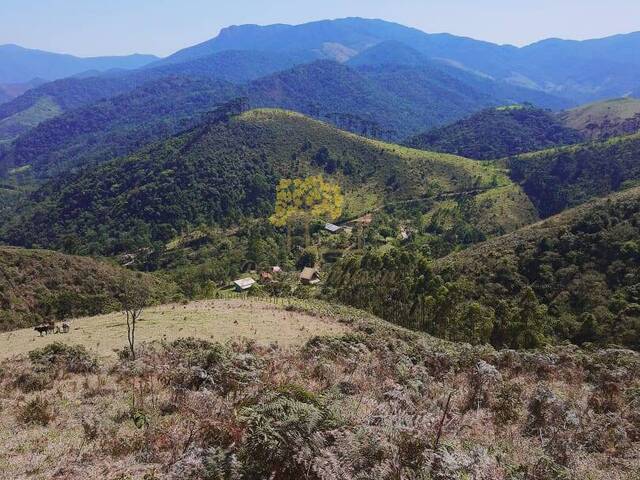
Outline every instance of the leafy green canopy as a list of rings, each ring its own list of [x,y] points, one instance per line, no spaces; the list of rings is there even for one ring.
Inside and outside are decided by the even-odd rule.
[[[557,146],[577,143],[583,140],[582,135],[577,131],[562,125],[558,119],[550,112],[527,105],[488,109],[449,125],[437,128],[409,139],[407,145],[420,149],[450,153],[481,160],[496,159],[527,152],[531,152]]]
[[[567,208],[575,206],[597,196],[603,196],[615,191],[638,184],[640,177],[640,135],[621,137],[598,143],[591,143],[522,155],[508,159],[507,164],[511,171],[511,178],[520,184],[537,208],[542,218],[558,213]]]

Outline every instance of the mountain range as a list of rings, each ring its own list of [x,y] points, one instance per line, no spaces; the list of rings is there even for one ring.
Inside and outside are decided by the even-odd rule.
[[[386,121],[389,110],[366,107],[355,113],[315,99],[304,106],[306,113],[331,121],[350,114],[351,121],[337,124],[348,129],[354,114],[365,130],[376,130],[383,139],[396,140],[457,119],[483,108],[514,102],[530,102],[542,107],[560,109],[590,101],[627,95],[640,91],[640,83],[635,74],[640,64],[638,53],[639,33],[580,42],[551,39],[521,48],[494,44],[446,34],[429,34],[387,21],[349,18],[300,25],[236,26],[223,29],[217,37],[162,59],[144,56],[83,59],[31,51],[12,46],[3,47],[9,57],[3,65],[24,64],[32,73],[18,75],[18,68],[6,67],[17,75],[0,77],[0,83],[23,82],[37,77],[49,80],[65,76],[76,76],[37,88],[8,103],[10,95],[0,87],[0,121],[5,123],[0,141],[8,141],[37,124],[62,112],[130,91],[144,83],[170,76],[198,76],[242,84],[320,60],[337,62],[367,77],[364,81],[355,76],[353,81],[378,82],[374,88],[393,89],[385,100],[400,104],[392,114],[404,118],[401,127],[396,120]],[[385,102],[383,92],[371,92],[371,87],[366,85],[352,100],[359,104],[359,95]],[[252,106],[298,107],[293,100],[284,99],[282,105],[273,100]],[[338,90],[331,93],[349,100],[349,92]],[[317,84],[306,90],[316,91]],[[281,85],[271,85],[273,91]]]
[[[50,81],[83,73],[89,71],[101,72],[116,69],[136,69],[157,60],[156,56],[135,54],[127,56],[113,56],[82,58],[70,55],[47,52],[40,50],[28,49],[15,45],[0,45],[0,83],[23,83],[38,78]]]

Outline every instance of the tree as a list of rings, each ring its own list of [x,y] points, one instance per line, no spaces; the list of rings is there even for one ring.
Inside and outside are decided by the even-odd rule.
[[[121,290],[119,296],[119,300],[126,314],[128,343],[132,358],[135,360],[135,342],[136,324],[149,300],[150,292],[146,283],[140,278],[136,276],[125,276],[121,281]]]
[[[289,248],[291,248],[290,225],[293,220],[300,220],[304,222],[305,230],[305,245],[309,245],[309,224],[314,219],[321,219],[327,221],[333,221],[341,215],[344,202],[344,198],[338,186],[327,182],[320,176],[311,176],[304,179],[282,179],[277,188],[275,213],[269,218],[272,224],[279,227],[287,226],[287,235]]]

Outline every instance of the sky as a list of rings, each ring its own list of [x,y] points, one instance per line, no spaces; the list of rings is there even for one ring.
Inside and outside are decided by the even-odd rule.
[[[0,44],[12,43],[27,47],[82,56],[119,55],[134,53],[150,53],[163,56],[214,37],[225,26],[248,23],[262,24],[283,23],[297,24],[315,20],[353,16],[383,19],[418,28],[429,33],[445,32],[503,44],[523,45],[551,37],[581,40],[640,30],[640,0],[311,0],[9,0],[0,0]]]

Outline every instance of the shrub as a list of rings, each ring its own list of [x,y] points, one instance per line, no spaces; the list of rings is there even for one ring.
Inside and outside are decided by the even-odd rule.
[[[96,372],[98,365],[97,360],[87,351],[85,347],[80,345],[72,346],[56,342],[39,349],[29,352],[29,357],[34,366],[54,367],[61,368],[70,373],[85,373]]]
[[[52,379],[48,373],[42,372],[37,372],[27,371],[18,375],[18,377],[14,380],[13,385],[26,393],[41,391],[47,389],[51,385]]]
[[[496,423],[501,426],[518,420],[522,403],[523,388],[520,384],[504,382],[499,388],[492,405],[492,409]]]
[[[38,396],[19,407],[17,415],[18,421],[25,424],[36,424],[44,426],[48,425],[55,415],[52,414],[49,401],[42,397]]]

